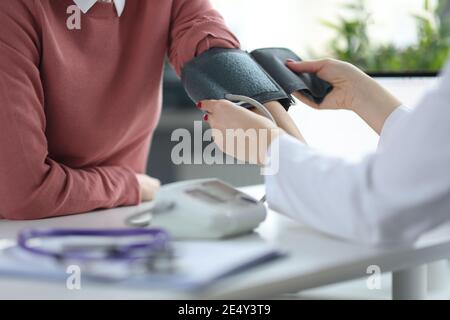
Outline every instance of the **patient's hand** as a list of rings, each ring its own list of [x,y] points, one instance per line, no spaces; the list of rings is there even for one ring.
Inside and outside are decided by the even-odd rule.
[[[287,66],[295,72],[304,73],[311,73],[315,74],[322,79],[331,83],[334,88],[332,92],[328,94],[324,101],[319,105],[304,97],[299,93],[294,93],[295,97],[311,107],[318,109],[347,109],[355,112],[363,119],[378,133],[380,133],[386,120],[393,111],[401,105],[401,102],[375,81],[363,72],[354,66],[348,63],[331,59],[297,62],[291,61],[287,61]]]
[[[283,131],[274,124],[268,119],[242,107],[236,105],[226,100],[211,100],[202,102],[201,109],[207,113],[204,118],[209,124],[213,130],[213,139],[220,149],[225,153],[242,161],[262,165],[266,164],[266,154],[268,149],[271,144]],[[233,140],[231,144],[230,138]]]
[[[137,174],[136,177],[138,181],[140,187],[141,195],[141,201],[144,202],[152,201],[154,198],[156,193],[160,188],[161,184],[159,180],[148,176],[143,174]]]

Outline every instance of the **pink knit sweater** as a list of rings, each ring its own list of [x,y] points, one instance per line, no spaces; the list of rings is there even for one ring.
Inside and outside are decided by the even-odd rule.
[[[67,8],[74,4],[72,0],[0,0],[0,218],[13,219],[33,219],[86,212],[96,209],[139,204],[140,190],[134,173],[144,173],[151,137],[160,117],[163,63],[166,53],[178,73],[187,61],[211,47],[239,47],[238,41],[227,29],[222,18],[206,0],[128,0],[122,16],[118,17],[112,4],[98,3],[86,14],[81,14],[80,29],[70,30],[67,26]]]

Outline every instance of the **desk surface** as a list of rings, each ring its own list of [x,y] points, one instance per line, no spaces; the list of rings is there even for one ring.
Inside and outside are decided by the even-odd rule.
[[[230,240],[238,245],[252,238],[267,242],[290,254],[287,258],[274,262],[222,281],[207,291],[193,295],[180,292],[163,291],[159,290],[127,288],[115,285],[83,283],[82,290],[75,291],[66,290],[65,283],[11,278],[0,278],[0,299],[184,299],[197,298],[252,299],[276,297],[281,294],[298,292],[307,289],[367,276],[367,267],[374,265],[379,266],[382,272],[392,272],[450,257],[450,226],[445,226],[424,237],[411,249],[384,250],[369,248],[329,237],[307,228],[291,220],[271,212],[268,218],[254,234]],[[145,206],[138,208],[122,208],[67,217],[35,221],[21,222],[0,221],[0,238],[15,238],[20,229],[34,227],[109,228],[124,227],[124,218]],[[260,196],[263,192],[262,187],[252,187],[245,190],[250,194]]]

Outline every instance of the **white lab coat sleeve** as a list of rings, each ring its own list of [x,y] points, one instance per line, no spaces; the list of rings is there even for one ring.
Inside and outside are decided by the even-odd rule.
[[[407,106],[402,106],[398,108],[397,108],[386,120],[381,133],[379,142],[378,147],[382,147],[387,144],[391,137],[395,127],[399,126],[400,123],[405,120],[412,110],[411,109],[406,107]]]
[[[278,172],[266,176],[267,199],[270,207],[274,210],[298,220],[307,225],[334,236],[375,246],[397,246],[412,245],[423,233],[436,227],[450,219],[450,78],[447,74],[435,89],[430,92],[406,118],[390,128],[387,140],[376,153],[357,163],[323,155],[289,136],[284,135],[277,139],[268,152],[269,166],[277,161]],[[279,152],[272,152],[275,144]]]

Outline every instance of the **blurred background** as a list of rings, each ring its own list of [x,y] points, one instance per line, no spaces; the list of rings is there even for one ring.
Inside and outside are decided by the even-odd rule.
[[[228,25],[241,41],[242,48],[249,51],[264,47],[288,47],[304,59],[332,57],[353,63],[372,75],[383,85],[400,97],[406,106],[415,107],[421,97],[437,79],[436,75],[443,67],[450,53],[450,0],[392,0],[388,1],[362,0],[211,0],[216,9],[223,15]],[[148,168],[149,173],[167,183],[187,179],[216,177],[238,186],[263,183],[259,168],[248,165],[183,165],[177,166],[172,164],[171,151],[176,142],[171,142],[171,133],[179,127],[193,131],[193,121],[201,120],[201,114],[187,97],[175,73],[167,65],[164,84],[164,106],[161,121],[153,141]],[[358,160],[376,149],[378,136],[354,114],[344,111],[315,111],[299,103],[289,110],[310,144],[327,154],[345,157],[352,160]]]

